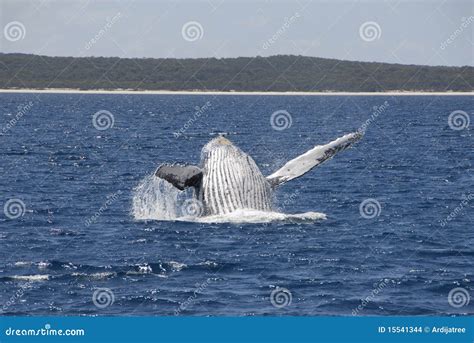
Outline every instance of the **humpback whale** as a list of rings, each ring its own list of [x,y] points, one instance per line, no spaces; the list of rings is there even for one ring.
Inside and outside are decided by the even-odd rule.
[[[167,181],[179,190],[183,190],[190,187],[194,189],[193,196],[203,204],[203,210],[201,216],[226,214],[241,209],[249,209],[263,211],[272,211],[272,192],[278,186],[303,175],[315,167],[332,158],[335,154],[348,148],[361,139],[362,133],[356,132],[347,134],[327,144],[315,146],[305,153],[289,161],[279,169],[270,175],[265,177],[251,157],[236,146],[228,139],[222,136],[214,138],[202,148],[200,166],[165,163],[159,166],[155,172],[155,176]]]

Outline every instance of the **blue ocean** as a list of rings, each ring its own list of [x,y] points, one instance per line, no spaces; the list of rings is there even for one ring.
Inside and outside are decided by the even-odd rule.
[[[0,311],[1,315],[226,316],[309,316],[459,315],[474,314],[473,258],[474,254],[474,137],[471,123],[473,98],[469,96],[353,96],[199,95],[0,93]],[[163,162],[199,163],[201,148],[211,139],[222,134],[254,159],[264,175],[273,173],[291,159],[318,145],[358,130],[366,133],[361,141],[310,172],[277,188],[273,196],[274,212],[251,214],[241,213],[216,220],[184,217],[180,210],[190,195],[152,177],[155,170]]]

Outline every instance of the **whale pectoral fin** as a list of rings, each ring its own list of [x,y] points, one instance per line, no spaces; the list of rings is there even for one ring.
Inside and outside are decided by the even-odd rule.
[[[155,176],[163,179],[167,181],[173,185],[180,190],[183,190],[188,187],[194,187],[198,188],[200,186],[203,174],[202,170],[196,166],[188,165],[177,165],[163,164],[155,171]]]
[[[335,154],[348,148],[354,143],[362,138],[363,134],[359,132],[355,132],[343,136],[325,145],[316,146],[312,149],[294,159],[289,161],[281,168],[271,175],[267,176],[267,179],[273,187],[299,177],[303,175],[315,167],[321,164],[325,161],[333,157]]]

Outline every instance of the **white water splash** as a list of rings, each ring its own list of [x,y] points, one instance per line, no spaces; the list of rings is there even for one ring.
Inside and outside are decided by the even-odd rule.
[[[26,281],[30,282],[43,281],[49,280],[50,276],[51,275],[43,274],[40,274],[36,275],[14,275],[9,277],[12,279],[18,281]]]
[[[311,223],[320,220],[326,219],[326,215],[324,213],[312,212],[308,212],[297,214],[288,214],[270,211],[262,211],[247,209],[240,209],[228,214],[208,216],[195,219],[197,222],[210,223],[224,223],[228,222],[235,223],[262,223],[277,222],[300,223]]]
[[[134,190],[132,214],[136,220],[176,220],[179,216],[178,200],[182,192],[177,189],[166,181],[156,177],[153,175],[147,175]]]
[[[198,217],[188,215],[183,209],[186,200],[192,199],[194,194],[190,191],[180,191],[166,181],[158,178],[153,175],[147,175],[134,190],[132,214],[136,220],[184,221],[188,222],[211,223],[267,223],[271,222],[310,223],[317,221],[326,219],[325,213],[309,212],[298,214],[287,214],[279,212],[269,211],[261,211],[250,209],[239,209],[233,212],[227,214]]]

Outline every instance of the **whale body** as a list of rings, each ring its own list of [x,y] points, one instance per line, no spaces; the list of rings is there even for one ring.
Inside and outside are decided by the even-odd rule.
[[[205,145],[202,151],[201,159],[203,166],[202,186],[199,195],[199,200],[203,203],[207,213],[211,215],[220,214],[226,214],[234,211],[238,209],[252,209],[264,211],[270,211],[272,208],[272,189],[270,183],[263,175],[253,159],[234,145],[227,139],[223,137],[219,137]]]
[[[165,180],[180,190],[190,187],[194,188],[194,197],[202,203],[203,207],[202,216],[227,214],[240,209],[249,209],[261,211],[272,211],[272,193],[276,187],[286,182],[302,176],[313,168],[333,157],[336,153],[346,149],[362,137],[361,133],[357,132],[345,135],[325,145],[317,146],[287,163],[271,175],[265,177],[260,170],[252,157],[248,155],[226,138],[222,136],[213,139],[202,148],[200,166],[172,164],[167,163],[160,165],[154,175]]]

